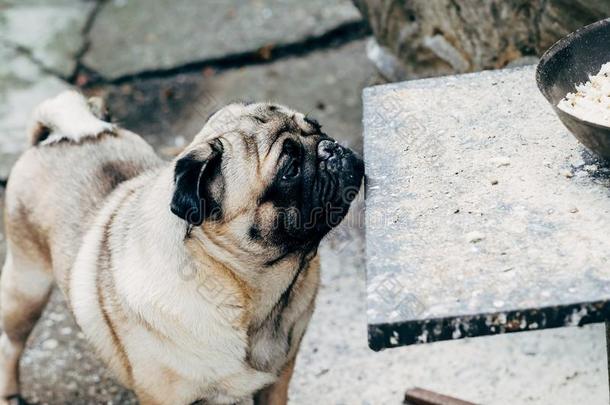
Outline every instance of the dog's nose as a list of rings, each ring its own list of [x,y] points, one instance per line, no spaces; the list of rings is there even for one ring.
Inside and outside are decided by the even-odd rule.
[[[325,139],[319,142],[317,149],[319,159],[324,161],[328,160],[332,157],[337,154],[338,146],[337,142],[330,140]]]

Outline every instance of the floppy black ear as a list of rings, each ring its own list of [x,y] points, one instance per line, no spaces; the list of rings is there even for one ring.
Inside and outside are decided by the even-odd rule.
[[[219,140],[210,144],[208,151],[204,152],[198,150],[190,152],[176,161],[174,177],[175,188],[171,204],[171,212],[193,225],[199,225],[208,217],[220,214],[219,196],[213,190],[212,183],[218,177],[222,152],[222,145]]]

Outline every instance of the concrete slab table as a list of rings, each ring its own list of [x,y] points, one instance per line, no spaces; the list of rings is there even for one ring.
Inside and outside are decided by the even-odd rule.
[[[533,66],[522,68],[405,82],[368,88],[364,92],[365,157],[367,168],[366,239],[369,345],[375,350],[418,343],[502,333],[585,324],[610,320],[610,171],[590,156],[562,125],[536,87]]]

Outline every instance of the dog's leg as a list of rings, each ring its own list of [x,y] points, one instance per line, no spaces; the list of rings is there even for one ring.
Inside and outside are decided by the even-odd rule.
[[[0,297],[2,328],[3,332],[0,338],[0,404],[21,404],[19,380],[19,361],[29,335],[39,318],[48,300],[52,287],[53,281],[49,264],[43,260],[32,259],[38,255],[25,255],[21,252],[11,252],[9,248],[0,279]]]
[[[256,394],[254,398],[254,405],[286,405],[288,401],[288,392],[289,384],[294,370],[295,362],[295,358],[287,364],[276,382],[272,385],[265,388]]]

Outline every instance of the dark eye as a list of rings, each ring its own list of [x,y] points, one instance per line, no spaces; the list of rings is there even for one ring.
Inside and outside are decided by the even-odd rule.
[[[283,145],[282,156],[284,163],[282,166],[282,179],[287,180],[292,179],[296,177],[300,174],[300,148],[298,144],[294,141],[289,139],[285,141]]]
[[[285,180],[292,179],[296,177],[300,174],[300,167],[299,163],[296,159],[292,158],[290,158],[290,160],[285,167],[283,171],[282,178],[283,179]]]

